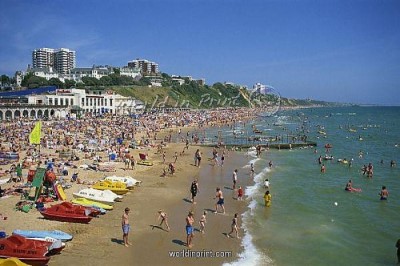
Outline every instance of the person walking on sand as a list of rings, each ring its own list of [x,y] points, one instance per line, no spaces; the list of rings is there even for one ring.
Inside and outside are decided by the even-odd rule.
[[[178,158],[178,154],[179,153],[175,152],[174,157],[174,162],[175,164]]]
[[[240,238],[238,232],[238,213],[235,213],[234,216],[233,220],[232,218],[231,230],[227,235],[228,238],[233,236],[230,235],[234,232],[235,232],[235,236],[238,240]]]
[[[122,226],[123,236],[123,240],[125,247],[127,247],[132,244],[128,241],[128,237],[130,230],[129,217],[128,217],[130,210],[127,206],[122,216]]]
[[[268,207],[272,206],[271,205],[272,196],[271,195],[268,189],[265,193],[264,198],[265,202],[265,206]]]
[[[199,188],[197,180],[194,180],[191,185],[190,191],[191,193],[191,201],[194,205],[196,203],[195,200],[195,198],[198,192]]]
[[[164,222],[167,228],[167,231],[170,231],[170,226],[169,228],[167,213],[162,210],[159,210],[158,213],[159,215],[158,220],[162,220],[161,221],[159,225],[162,229],[162,225]]]
[[[238,170],[236,168],[233,172],[232,176],[233,184],[233,190],[237,189],[236,188],[237,178],[237,174]]]
[[[197,149],[195,153],[195,166],[200,167],[201,159],[201,153],[199,149]]]
[[[199,222],[200,226],[200,231],[203,235],[205,233],[204,228],[205,230],[206,219],[207,211],[204,211]]]
[[[223,214],[225,214],[224,201],[223,193],[222,192],[220,188],[218,186],[216,189],[216,197],[214,197],[214,199],[218,198],[218,200],[216,204],[215,205],[215,212],[213,213],[217,214],[218,212],[218,206],[220,206],[223,212]]]
[[[193,212],[191,211],[189,211],[188,215],[186,218],[186,230],[187,238],[186,245],[189,249],[192,248],[192,240],[194,236],[193,233],[194,232],[193,227],[194,221]]]

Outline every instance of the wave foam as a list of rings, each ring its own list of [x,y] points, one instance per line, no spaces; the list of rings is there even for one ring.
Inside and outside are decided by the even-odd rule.
[[[252,217],[254,217],[253,214],[258,205],[257,201],[253,198],[248,205],[249,209],[244,213],[242,215],[244,234],[241,244],[244,249],[242,253],[238,254],[239,258],[238,260],[230,263],[224,263],[223,266],[241,266],[268,265],[272,265],[273,263],[272,259],[267,256],[257,249],[257,248],[253,243],[253,238],[248,229],[248,227],[251,222]],[[271,171],[269,167],[265,167],[261,172],[254,176],[254,185],[246,187],[245,191],[245,195],[251,198],[256,194],[260,184],[264,179],[266,174]],[[260,158],[252,160],[248,163],[254,162]]]

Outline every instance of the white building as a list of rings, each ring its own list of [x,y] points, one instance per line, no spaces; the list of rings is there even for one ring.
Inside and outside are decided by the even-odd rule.
[[[141,77],[140,69],[138,68],[122,67],[120,68],[119,68],[121,77],[122,76],[126,76],[131,77],[134,79],[140,79]]]
[[[131,68],[136,68],[140,69],[141,73],[144,75],[156,74],[159,73],[159,66],[157,63],[153,62],[143,59],[137,59],[128,62],[128,67]]]
[[[258,90],[259,92],[264,91],[266,91],[264,90],[268,87],[267,86],[260,83],[257,83],[253,85],[253,89],[254,91]]]
[[[67,74],[69,70],[73,69],[76,64],[76,60],[75,51],[70,50],[66,48],[55,49],[49,48],[41,48],[33,50],[32,55],[32,62],[33,68],[54,68],[58,73],[63,74]]]
[[[195,81],[197,84],[201,85],[205,85],[205,79],[193,79],[192,76],[184,76],[172,75],[171,78],[173,79],[171,80],[179,83],[179,85],[183,85],[185,82],[185,80],[191,81]]]
[[[70,70],[68,77],[68,79],[73,80],[79,83],[82,79],[82,77],[92,77],[98,79],[102,77],[107,76],[113,73],[112,71],[113,70],[106,67],[98,66],[94,66],[90,68],[75,68]]]
[[[80,68],[74,68],[69,70],[67,74],[61,74],[56,71],[53,67],[33,68],[28,68],[27,72],[33,73],[36,76],[46,78],[44,79],[49,80],[52,78],[57,78],[61,80],[59,81],[65,82],[66,79],[70,80],[74,80],[76,82],[81,82],[83,77],[90,77],[98,79],[102,77],[107,76],[114,73],[113,67],[107,66],[92,66],[94,67]],[[139,69],[135,69],[124,67],[118,68],[121,76],[127,76],[137,79],[141,77]],[[22,81],[25,74],[21,71],[16,72],[16,78]]]
[[[64,106],[69,107],[69,110],[80,110],[81,113],[87,113],[98,114],[109,113],[119,115],[127,115],[134,113],[141,112],[144,108],[144,104],[140,101],[114,93],[113,91],[101,91],[101,90],[89,92],[88,93],[83,89],[58,89],[55,94],[33,95],[28,96],[28,104],[45,105]]]
[[[64,82],[64,80],[61,75],[60,76],[57,72],[56,73],[52,67],[47,67],[43,68],[31,68],[26,71],[29,72],[38,77],[41,77],[47,79],[45,80],[49,80],[52,78],[58,78],[62,81]]]

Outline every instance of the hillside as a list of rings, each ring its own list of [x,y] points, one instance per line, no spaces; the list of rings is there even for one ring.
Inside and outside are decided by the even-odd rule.
[[[212,86],[192,84],[188,86],[153,87],[143,86],[114,86],[110,88],[123,96],[131,97],[140,100],[145,103],[147,107],[157,108],[162,107],[192,108],[197,109],[223,107],[250,107],[260,105],[259,95],[255,96],[245,89],[229,85],[225,85],[221,83],[217,83]],[[282,98],[278,99],[275,95],[262,97],[261,102],[271,105],[279,101],[280,105],[285,107],[300,106],[333,106],[338,104],[321,101]]]

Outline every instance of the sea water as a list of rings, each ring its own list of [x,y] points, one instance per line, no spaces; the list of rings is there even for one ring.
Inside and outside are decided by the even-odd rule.
[[[264,151],[260,157],[256,158],[253,150],[248,153],[249,163],[243,167],[248,168],[251,162],[255,164],[254,185],[247,187],[245,191],[249,208],[242,216],[242,227],[245,232],[242,242],[245,250],[239,255],[240,259],[231,265],[395,265],[397,261],[395,243],[400,237],[400,165],[390,168],[390,160],[400,161],[400,127],[399,123],[400,107],[344,107],[342,108],[320,108],[296,110],[281,112],[271,117],[261,117],[243,127],[242,132],[249,132],[254,127],[271,136],[280,136],[284,140],[295,134],[307,134],[309,140],[317,142],[317,148]],[[265,207],[263,197],[265,190],[263,183],[265,178],[269,178],[272,197],[272,207]],[[324,161],[326,172],[321,174],[318,158],[327,154],[334,156],[334,160]],[[372,162],[375,174],[370,178],[363,174],[362,166]],[[363,192],[347,192],[343,189],[350,178],[353,182],[353,187],[360,188]],[[383,185],[389,189],[389,199],[381,202],[379,193]],[[345,158],[350,164],[343,164],[336,160]],[[323,147],[328,143],[334,147],[328,151]],[[227,128],[221,128],[222,134],[229,134]],[[210,138],[218,133],[210,131]],[[268,166],[270,160],[273,164],[272,168]]]

